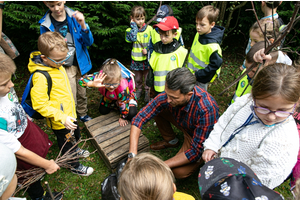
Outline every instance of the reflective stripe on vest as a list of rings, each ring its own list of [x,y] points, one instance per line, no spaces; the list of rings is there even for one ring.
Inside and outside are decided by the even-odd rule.
[[[222,51],[219,44],[217,43],[211,43],[204,45],[203,45],[198,41],[199,37],[199,35],[200,34],[196,33],[191,49],[188,60],[187,67],[188,68],[189,68],[192,73],[196,73],[194,72],[205,68],[209,65],[209,61],[211,54],[217,51],[220,56],[222,57]],[[217,76],[219,76],[221,70],[221,66],[216,72],[215,76],[212,78],[210,82],[213,82]]]
[[[250,84],[247,88],[248,83],[249,85],[249,82],[247,76],[248,75],[244,76],[238,83],[238,86],[235,92],[233,99],[232,98],[231,103],[235,103],[234,102],[238,96],[239,98],[245,89],[247,87],[246,91],[245,91],[243,95],[247,94],[251,92],[252,87]],[[245,68],[242,73],[243,73],[247,70]]]
[[[160,35],[154,28],[151,33],[151,37],[152,43],[153,45],[158,42],[161,41],[160,36]],[[175,38],[178,41],[182,32],[182,28],[180,26],[178,30],[177,29],[177,34]]]
[[[131,56],[134,61],[143,61],[147,59],[147,55],[144,55],[142,52],[143,49],[148,47],[150,39],[151,31],[154,29],[150,26],[147,26],[146,30],[142,32],[138,32],[137,35],[137,42],[136,40],[133,44],[133,47],[131,52]],[[125,31],[128,32],[132,29],[130,28],[129,28]]]
[[[154,87],[155,91],[159,92],[163,92],[165,88],[165,82],[167,73],[172,70],[183,66],[188,50],[181,46],[174,52],[166,54],[161,54],[154,51],[153,52],[149,61],[149,63],[151,66],[153,70],[154,76]]]

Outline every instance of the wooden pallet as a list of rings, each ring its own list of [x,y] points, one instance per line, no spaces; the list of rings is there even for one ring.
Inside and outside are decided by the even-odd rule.
[[[85,124],[90,134],[94,139],[92,140],[100,155],[109,169],[114,170],[121,159],[125,158],[128,154],[129,148],[129,140],[130,130],[131,126],[130,123],[124,127],[120,126],[118,121],[120,116],[115,112],[111,112],[106,115],[102,115],[89,121],[85,122]],[[141,152],[149,151],[149,142],[147,138],[142,134],[141,134],[139,139],[138,150],[139,154]]]

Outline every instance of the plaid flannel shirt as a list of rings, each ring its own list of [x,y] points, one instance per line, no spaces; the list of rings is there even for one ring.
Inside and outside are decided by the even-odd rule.
[[[183,107],[172,107],[167,101],[167,96],[165,92],[162,93],[157,96],[140,111],[132,120],[132,124],[141,129],[144,124],[160,113],[163,109],[168,109],[172,114],[179,126],[183,127],[192,138],[191,147],[185,153],[187,159],[191,162],[196,162],[201,158],[203,150],[203,143],[207,137],[208,137],[219,117],[219,109],[217,104],[214,98],[207,92],[203,90],[199,87],[195,86],[193,91],[194,93],[191,98],[187,105]]]

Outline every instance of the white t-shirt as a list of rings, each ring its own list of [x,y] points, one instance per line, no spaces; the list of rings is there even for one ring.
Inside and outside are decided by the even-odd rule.
[[[18,140],[23,134],[24,133],[27,126],[27,118],[26,114],[21,105],[18,101],[18,98],[16,94],[14,89],[12,88],[10,92],[5,96],[4,97],[0,97],[0,141],[13,151],[14,153],[20,149],[21,145],[19,141]]]

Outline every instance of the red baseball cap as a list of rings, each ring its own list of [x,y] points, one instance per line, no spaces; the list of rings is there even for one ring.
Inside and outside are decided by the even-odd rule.
[[[160,23],[152,26],[155,27],[153,28],[157,27],[163,31],[166,31],[174,29],[178,29],[179,27],[179,26],[178,22],[176,18],[172,16],[168,16],[164,18],[160,21]]]

